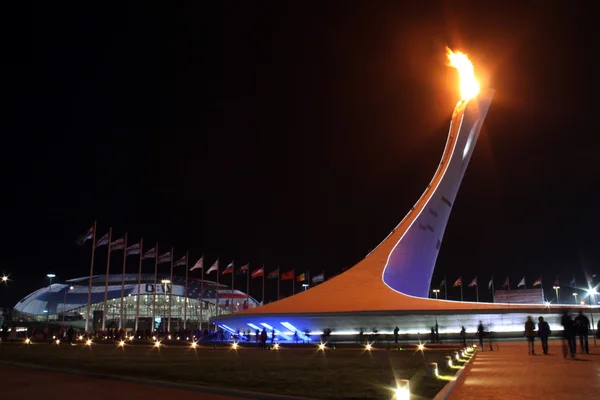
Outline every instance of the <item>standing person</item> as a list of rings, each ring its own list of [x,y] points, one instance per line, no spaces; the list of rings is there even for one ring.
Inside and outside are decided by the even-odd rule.
[[[485,329],[483,324],[482,321],[480,321],[477,330],[477,335],[479,340],[480,346],[481,351],[484,351],[484,343]]]
[[[574,320],[574,324],[576,332],[579,337],[581,352],[584,353],[589,354],[588,339],[590,324],[589,319],[583,314],[583,310],[580,310],[578,316]]]
[[[538,334],[542,345],[543,353],[548,356],[548,338],[551,332],[549,325],[544,319],[541,315],[538,319],[539,323],[538,324]]]
[[[466,340],[466,330],[464,326],[462,326],[461,329],[460,333],[460,337],[462,342],[463,347],[467,347]]]
[[[66,334],[67,335],[68,343],[68,344],[72,345],[74,333],[74,331],[72,327],[69,327]]]
[[[535,355],[534,348],[534,342],[536,334],[535,331],[535,325],[531,317],[532,316],[528,316],[526,321],[525,324],[525,335],[527,339],[528,345],[528,353],[531,355]]]
[[[572,357],[575,357],[576,348],[575,339],[575,334],[573,322],[568,310],[564,312],[564,313],[561,319],[561,324],[563,327],[563,354],[566,359],[568,352],[570,352]]]
[[[268,336],[266,329],[264,327],[260,335],[261,349],[266,349],[267,336]]]
[[[435,334],[435,343],[440,343],[439,332],[439,327],[437,322],[436,320],[434,332]]]
[[[275,331],[273,328],[271,335],[271,344],[273,344],[275,339]]]
[[[396,345],[398,342],[399,332],[399,328],[396,326],[393,332],[394,332],[394,337]]]

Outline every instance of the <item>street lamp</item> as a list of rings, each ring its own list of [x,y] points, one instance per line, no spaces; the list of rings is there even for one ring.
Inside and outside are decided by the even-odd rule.
[[[302,286],[305,291],[308,289],[309,285],[310,284],[304,283],[303,282]]]
[[[164,284],[164,312],[165,318],[167,315],[167,291],[168,287],[167,285],[171,283],[171,281],[167,279],[164,279],[160,281],[162,282],[160,283]],[[164,321],[163,323],[163,329],[164,327]]]
[[[2,276],[1,281],[6,284],[8,280],[8,276]]]
[[[559,304],[560,304],[559,297],[559,292],[560,286],[558,285],[554,285],[553,288],[555,290],[556,296],[556,303]]]
[[[434,289],[432,290],[435,295],[435,298],[438,299],[438,293],[441,291],[438,289]]]
[[[49,324],[49,318],[50,314],[49,305],[49,301],[48,299],[46,309],[47,307],[47,319],[46,330],[48,330]],[[50,279],[50,283],[49,290],[51,290],[52,281],[56,276],[55,274],[51,273],[50,273],[46,276]]]
[[[576,305],[578,302],[577,298],[578,294],[579,293],[574,292],[573,295],[575,300],[574,301]]]

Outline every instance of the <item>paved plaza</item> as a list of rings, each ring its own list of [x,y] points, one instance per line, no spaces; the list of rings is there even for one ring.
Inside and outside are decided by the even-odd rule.
[[[578,354],[576,358],[563,359],[561,343],[558,339],[550,341],[548,356],[543,356],[538,341],[536,351],[541,355],[529,356],[526,341],[520,342],[498,343],[498,351],[490,351],[478,352],[465,373],[448,396],[448,400],[522,399],[539,400],[562,399],[600,399],[600,341],[595,348],[590,337],[590,355]]]

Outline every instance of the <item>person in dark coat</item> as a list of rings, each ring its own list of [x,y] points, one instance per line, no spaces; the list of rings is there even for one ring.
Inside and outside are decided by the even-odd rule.
[[[580,310],[578,316],[574,320],[575,330],[579,337],[580,343],[581,352],[584,353],[589,354],[588,338],[590,326],[590,322],[588,318],[583,314],[583,310]]]
[[[575,357],[576,348],[575,339],[575,334],[573,321],[568,311],[565,311],[561,319],[561,324],[563,327],[563,354],[565,359],[570,351],[571,356]]]
[[[480,321],[477,330],[477,335],[479,340],[480,346],[481,351],[484,351],[484,345],[485,329],[483,324],[482,321]]]
[[[461,328],[460,335],[460,336],[462,343],[463,347],[467,347],[466,340],[466,329],[463,325]]]
[[[528,353],[531,355],[535,355],[534,346],[534,342],[536,334],[535,329],[535,325],[531,317],[532,316],[528,316],[526,321],[525,324],[525,337],[527,338],[528,344]]]
[[[396,326],[393,332],[394,332],[394,338],[396,345],[398,342],[399,332],[399,328]]]
[[[260,335],[261,347],[261,349],[266,349],[266,344],[268,336],[266,329],[264,327]]]
[[[549,324],[545,321],[543,317],[540,316],[538,319],[538,335],[540,339],[542,345],[543,353],[548,356],[548,338],[551,332],[550,329]]]

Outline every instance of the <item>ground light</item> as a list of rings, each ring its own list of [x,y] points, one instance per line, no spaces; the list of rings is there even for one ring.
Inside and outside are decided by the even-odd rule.
[[[83,340],[83,336],[81,334],[78,338],[80,341]]]
[[[26,343],[24,344],[30,344],[31,342],[32,341],[28,338],[26,338],[24,342]]]
[[[90,339],[89,338],[86,342],[87,347],[88,346],[91,346],[92,344],[92,340]]]
[[[279,344],[277,343],[275,343],[273,347],[274,350],[278,350],[279,348]]]
[[[195,349],[197,347],[197,343],[194,341],[191,343],[191,347]]]
[[[238,346],[237,342],[233,342],[235,343],[232,343],[232,349],[237,350],[238,348]]]
[[[372,348],[371,344],[369,343],[367,343],[366,346],[366,350],[370,351]]]
[[[410,400],[410,396],[409,381],[407,380],[397,380],[393,398],[395,400]]]
[[[425,347],[421,342],[418,346],[418,350],[423,351]]]
[[[125,341],[121,340],[118,344],[119,347],[124,347],[125,345]]]
[[[56,344],[59,345],[60,343],[60,339],[56,339]]]
[[[154,343],[154,347],[159,348],[161,346],[161,342],[160,341],[157,341]]]
[[[325,346],[326,347],[324,343],[320,343],[319,346],[319,350],[325,350]]]

